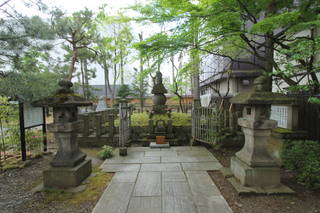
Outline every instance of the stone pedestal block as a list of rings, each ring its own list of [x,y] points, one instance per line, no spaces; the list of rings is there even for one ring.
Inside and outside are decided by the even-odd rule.
[[[122,156],[127,156],[127,147],[120,147],[119,150],[119,155]]]
[[[237,157],[236,156],[231,158],[231,170],[235,177],[239,180],[242,185],[251,187],[274,188],[275,188],[281,185],[280,180],[280,168],[276,166],[275,166],[253,167],[244,162]]]
[[[92,169],[91,164],[91,160],[85,160],[82,162],[74,167],[51,167],[43,172],[44,180],[44,186],[50,188],[64,188],[75,187],[79,185],[86,178],[91,174]]]
[[[236,153],[236,156],[250,166],[258,167],[265,166],[277,166],[277,165],[270,153],[268,151],[267,146],[268,148],[268,143],[267,139],[271,136],[271,128],[262,128],[260,125],[260,128],[252,128],[255,122],[241,118],[239,120],[239,125],[242,126],[242,130],[245,136],[245,145],[240,151]],[[269,120],[263,120],[258,123],[263,126],[263,125],[267,124],[271,126],[271,124],[275,125],[275,121]]]

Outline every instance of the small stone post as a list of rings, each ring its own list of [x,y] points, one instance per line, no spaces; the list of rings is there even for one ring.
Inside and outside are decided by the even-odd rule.
[[[126,141],[127,143],[128,136],[127,138],[128,118],[129,114],[128,109],[128,104],[127,100],[123,99],[119,101],[119,117],[120,121],[119,128],[119,154],[122,156],[126,156],[127,154],[127,148],[125,145]]]
[[[91,171],[91,160],[86,160],[86,154],[82,153],[79,149],[77,141],[77,129],[81,121],[78,120],[78,106],[88,106],[92,104],[79,96],[75,95],[71,88],[73,84],[69,81],[62,81],[58,83],[62,87],[54,96],[32,103],[36,106],[40,106],[53,107],[53,111],[54,123],[48,125],[48,131],[52,132],[59,145],[57,153],[51,163],[50,162],[51,167],[43,172],[44,182],[44,187],[55,188],[65,188],[78,186],[84,179],[90,175]]]
[[[244,105],[243,113],[243,117],[238,119],[238,124],[240,125],[245,136],[245,146],[231,158],[231,170],[237,181],[240,181],[241,185],[247,187],[246,190],[251,192],[262,193],[290,193],[293,191],[280,183],[280,167],[269,153],[267,139],[271,134],[271,130],[277,126],[277,122],[270,119],[271,104],[288,104],[293,102],[293,99],[281,94],[268,92],[263,89],[264,76],[260,76],[255,80],[253,90],[249,92],[241,93],[231,99],[231,103],[236,104]],[[240,194],[243,188],[238,186],[236,181],[231,181]]]

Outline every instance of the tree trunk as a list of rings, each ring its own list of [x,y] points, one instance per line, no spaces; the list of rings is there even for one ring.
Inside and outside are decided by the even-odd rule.
[[[89,88],[89,79],[88,66],[87,59],[84,59],[83,62],[84,73],[85,75],[84,74],[85,83],[85,87],[86,93],[85,97],[88,101],[90,95]]]
[[[124,68],[123,61],[123,54],[121,50],[120,51],[120,77],[121,85],[124,85],[124,71],[123,66]]]
[[[108,88],[111,93],[111,87],[109,77],[109,69],[107,64],[105,60],[103,63],[104,74],[105,86],[105,96],[107,101],[108,99]]]
[[[140,107],[142,113],[144,110],[144,80],[141,75],[142,75],[142,74],[144,70],[144,64],[143,59],[140,54],[140,75],[139,84],[140,98],[139,96],[140,100]],[[141,32],[139,35],[140,42],[144,41],[143,40],[143,35]]]
[[[3,130],[3,126],[1,118],[0,121],[0,129],[1,133],[2,147],[0,149],[0,162],[1,160],[1,153],[3,148],[3,154],[4,152],[3,159],[6,160],[6,156],[5,145],[5,138]]]
[[[77,49],[76,44],[72,44],[72,52],[73,52],[69,68],[68,76],[67,76],[66,80],[71,81],[74,73],[75,71],[75,66],[76,60],[77,62],[78,53]]]
[[[85,94],[85,88],[84,73],[83,60],[80,60],[80,64],[81,76],[81,82],[83,94],[84,97],[86,97]]]

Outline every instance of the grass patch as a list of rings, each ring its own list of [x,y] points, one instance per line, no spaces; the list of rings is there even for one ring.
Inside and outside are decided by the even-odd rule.
[[[89,177],[88,182],[88,183],[85,190],[81,192],[74,193],[65,191],[51,190],[49,190],[45,191],[45,203],[58,202],[64,202],[68,204],[76,205],[85,202],[98,200],[101,194],[104,190],[111,180],[113,176],[113,173],[107,173],[103,172],[99,169],[95,168],[93,168],[93,173],[92,171],[93,176]]]

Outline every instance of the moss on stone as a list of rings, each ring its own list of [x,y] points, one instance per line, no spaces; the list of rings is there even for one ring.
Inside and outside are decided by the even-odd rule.
[[[293,131],[288,129],[278,127],[278,128],[273,129],[273,132],[283,134],[293,133]]]
[[[237,95],[232,98],[231,98],[230,102],[236,104],[248,105],[257,104],[293,104],[295,99],[294,99],[283,94],[270,92],[264,92],[248,91],[250,92],[245,92],[237,94]]]

